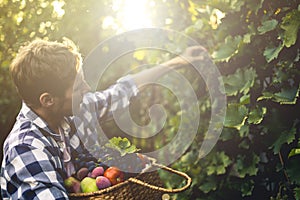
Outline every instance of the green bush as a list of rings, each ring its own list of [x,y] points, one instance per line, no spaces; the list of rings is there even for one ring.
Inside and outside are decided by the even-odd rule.
[[[247,0],[243,1],[214,0],[190,4],[190,9],[196,5],[198,11],[193,17],[193,24],[186,28],[185,32],[199,41],[206,44],[223,76],[228,103],[226,117],[222,134],[216,146],[210,154],[204,158],[199,160],[196,155],[199,149],[203,130],[199,130],[199,138],[179,161],[174,163],[173,167],[183,170],[192,176],[193,180],[192,188],[186,192],[175,197],[180,199],[300,199],[299,190],[299,183],[300,158],[299,151],[300,143],[299,136],[300,124],[298,110],[300,105],[298,101],[300,76],[299,50],[300,7],[296,1]],[[175,187],[181,182],[174,182],[172,178],[168,183]]]

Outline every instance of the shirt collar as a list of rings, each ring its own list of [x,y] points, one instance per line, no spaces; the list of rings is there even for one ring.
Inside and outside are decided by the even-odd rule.
[[[21,112],[20,110],[21,115],[28,119],[40,129],[44,130],[45,131],[55,139],[55,140],[60,141],[61,141],[61,137],[58,133],[57,135],[53,130],[52,131],[46,122],[40,117],[30,108],[23,102],[22,105]],[[62,123],[64,127],[63,129],[67,130],[69,126],[68,125],[67,120],[64,120]]]

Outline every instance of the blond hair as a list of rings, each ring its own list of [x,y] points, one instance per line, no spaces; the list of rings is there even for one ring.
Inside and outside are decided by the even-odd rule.
[[[66,90],[73,83],[81,65],[82,59],[75,45],[70,40],[63,43],[41,40],[35,40],[20,48],[17,55],[11,64],[10,69],[13,80],[22,99],[28,104],[37,106],[40,105],[39,100],[40,95],[45,92],[48,92],[55,96],[59,96],[60,97],[64,95]]]

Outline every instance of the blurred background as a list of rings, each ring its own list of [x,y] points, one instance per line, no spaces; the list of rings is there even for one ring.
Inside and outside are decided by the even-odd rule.
[[[197,94],[201,114],[199,130],[194,141],[183,156],[170,166],[191,175],[193,182],[191,188],[182,193],[170,197],[174,199],[195,199],[199,200],[222,199],[300,199],[300,108],[299,104],[300,60],[300,8],[298,0],[285,0],[279,1],[265,0],[116,0],[0,0],[0,139],[1,145],[12,127],[21,104],[9,75],[9,66],[19,47],[26,42],[38,38],[61,41],[64,36],[71,39],[80,49],[84,58],[101,42],[114,35],[141,28],[157,27],[175,30],[191,37],[208,50],[222,75],[227,97],[227,111],[220,139],[211,152],[204,158],[199,157],[199,150],[210,120],[211,102],[205,83],[201,78],[196,76],[193,70],[184,69],[180,71],[190,82]],[[157,149],[167,144],[175,135],[181,118],[176,97],[169,91],[154,85],[146,88],[130,108],[132,112],[132,117],[140,126],[149,123],[148,107],[158,103],[164,106],[167,113],[166,124],[160,132],[153,137],[145,139],[130,137],[118,129],[113,120],[103,125],[111,137],[116,136],[128,137],[132,142],[145,152]],[[157,64],[173,57],[168,52],[154,51],[136,51],[113,63],[119,70],[107,71],[98,88],[104,89],[125,73],[143,64]],[[161,172],[161,176],[168,187],[178,187],[184,184],[180,178]],[[173,48],[181,52],[183,44],[179,44]],[[115,51],[111,48],[105,51]]]

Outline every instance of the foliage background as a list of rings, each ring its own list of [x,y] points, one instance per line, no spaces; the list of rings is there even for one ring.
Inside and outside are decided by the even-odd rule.
[[[300,142],[299,138],[300,126],[299,104],[300,60],[300,42],[299,38],[300,18],[300,8],[298,0],[284,0],[280,1],[266,0],[183,0],[153,0],[155,7],[149,5],[149,11],[153,17],[153,24],[158,27],[174,29],[192,37],[208,49],[223,76],[228,103],[226,118],[221,138],[210,154],[202,159],[198,159],[198,151],[210,118],[210,104],[204,81],[198,78],[189,70],[182,70],[182,74],[188,77],[198,95],[201,113],[201,121],[197,138],[188,150],[172,167],[189,174],[193,179],[192,187],[183,193],[171,197],[177,199],[300,199]],[[12,125],[20,105],[20,100],[15,91],[8,72],[8,68],[20,45],[35,38],[40,38],[61,41],[61,37],[68,37],[79,46],[83,55],[87,55],[99,42],[115,34],[117,30],[110,27],[103,30],[102,23],[107,15],[117,19],[117,13],[112,11],[112,0],[88,0],[84,1],[74,0],[37,0],[0,0],[0,89],[0,136],[1,146]],[[158,136],[145,140],[134,138],[129,138],[145,151],[158,148],[172,139],[180,122],[180,112],[178,112],[178,104],[171,105],[167,102],[176,102],[175,96],[154,86],[147,88],[141,95],[143,101],[136,99],[132,108],[137,123],[144,124],[148,122],[147,112],[148,104],[161,103],[166,107],[168,113],[167,124]],[[118,63],[121,70],[116,73],[109,73],[101,85],[104,89],[127,70],[128,65],[133,66],[144,63],[156,63],[167,59],[171,55],[152,52],[148,56],[129,55],[125,62]],[[168,187],[177,187],[183,184],[181,179],[161,173]],[[108,130],[114,130],[112,135],[123,135],[112,122],[104,125]],[[55,11],[52,6],[61,3],[61,10]]]

